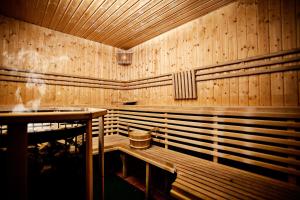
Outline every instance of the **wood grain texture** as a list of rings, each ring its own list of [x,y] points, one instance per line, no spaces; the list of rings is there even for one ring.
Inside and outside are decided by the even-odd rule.
[[[5,0],[1,2],[0,12],[1,14],[34,24],[78,36],[95,41],[126,49],[130,48],[147,40],[199,17],[209,12],[217,9],[233,1],[233,0],[190,0],[170,1],[156,0],[152,1],[148,0],[112,0],[108,1],[102,0],[80,0],[76,1],[66,0],[45,0],[41,1],[35,0],[28,1],[22,0]]]
[[[86,40],[1,16],[0,32],[2,36],[0,44],[0,62],[2,67],[16,68],[19,72],[9,73],[1,71],[1,89],[4,95],[0,99],[2,104],[24,104],[31,107],[42,94],[41,103],[59,105],[68,102],[72,105],[98,105],[124,101],[135,100],[142,105],[176,105],[255,106],[299,106],[299,52],[296,51],[285,55],[277,52],[299,48],[299,2],[292,0],[285,5],[282,0],[271,1],[267,0],[239,0],[152,39],[133,48],[134,53],[132,65],[125,68],[117,65],[115,57],[116,48]],[[78,1],[77,4],[66,1],[49,1],[43,7],[48,16],[49,9],[55,12],[62,7],[66,10],[74,10],[75,14],[64,13],[53,15],[54,19],[44,23],[54,28],[62,25],[61,19],[67,22],[65,30],[72,32],[75,25],[85,26],[85,30],[77,34],[90,34],[90,27],[98,27],[88,22],[90,18],[97,19],[96,13],[101,13],[102,6],[113,8],[123,9],[127,17],[135,15],[130,9],[143,10],[145,17],[153,20],[151,12],[146,9],[150,5],[159,9],[173,9],[169,1],[144,2],[140,5],[136,2],[123,2],[127,7],[118,7],[115,1],[106,2],[98,1]],[[189,73],[180,78],[176,76],[172,79],[172,74],[186,70],[195,71],[195,78],[196,86],[191,92],[188,88]],[[173,100],[172,81],[176,79],[184,84],[176,89],[176,95],[184,96],[198,94],[194,100]],[[38,75],[29,78],[22,70],[50,73],[42,78],[41,82],[37,82]],[[108,25],[111,21],[126,20],[124,16],[117,18],[108,18],[100,23]],[[84,15],[78,19],[77,14],[85,11],[94,13],[91,17]],[[42,91],[45,83],[47,92]],[[29,18],[35,17],[27,12]],[[12,4],[11,10],[18,5]],[[27,8],[33,7],[26,3]],[[98,30],[103,31],[100,25]],[[51,76],[55,73],[60,75]],[[92,9],[93,5],[98,7]]]
[[[27,107],[31,107],[40,101],[40,105],[92,105],[109,104],[114,101],[118,101],[118,91],[109,88],[87,87],[89,84],[81,85],[73,81],[85,81],[77,77],[89,77],[97,82],[97,79],[109,79],[114,80],[118,79],[119,74],[114,72],[120,71],[114,56],[116,49],[112,47],[98,43],[82,39],[16,20],[2,16],[0,16],[0,32],[1,36],[0,43],[0,64],[1,68],[13,68],[15,72],[1,71],[1,94],[0,99],[1,105],[12,105],[23,104]],[[103,96],[104,91],[108,91],[109,95]],[[21,76],[23,77],[10,76],[6,74]],[[31,72],[38,72],[43,74],[29,73]],[[107,86],[112,86],[109,81]],[[46,76],[49,80],[45,80]],[[68,85],[66,81],[70,81]]]
[[[237,63],[231,66],[227,65],[209,68],[204,68],[216,64],[267,54],[300,47],[298,42],[299,34],[299,2],[292,0],[286,4],[281,0],[239,0],[209,13],[195,20],[174,29],[132,48],[138,58],[133,60],[132,65],[124,70],[124,80],[131,80],[162,75],[162,71],[166,73],[174,73],[182,70],[197,69],[196,74],[198,98],[192,101],[167,101],[172,105],[212,105],[221,106],[226,105],[239,106],[278,106],[299,105],[299,93],[297,73],[300,73],[298,68],[286,68],[290,65],[297,64],[298,60],[289,64],[282,63],[266,66],[262,66],[225,72],[226,69],[239,68],[244,63]],[[159,102],[149,102],[153,105],[158,105],[168,99],[172,93],[168,91],[168,84],[157,89],[147,88],[147,94],[159,93]],[[141,97],[144,93],[146,89],[135,90],[133,98],[139,101],[141,105],[147,105],[146,100]],[[292,56],[276,57],[252,61],[253,67],[263,61],[267,62],[279,59],[289,58]],[[155,52],[164,52],[162,56],[157,56]],[[148,68],[154,64],[156,68]],[[147,57],[142,53],[148,52]],[[283,66],[287,71],[281,70]]]
[[[158,127],[159,131],[154,134],[154,142],[165,144],[167,138],[167,145],[187,150],[209,155],[209,160],[213,160],[214,157],[233,160],[240,162],[258,166],[272,170],[288,173],[299,176],[300,174],[293,169],[269,162],[267,160],[286,163],[296,166],[300,165],[299,161],[291,157],[286,157],[278,155],[277,153],[290,154],[296,157],[300,155],[298,150],[291,149],[287,146],[300,146],[299,140],[289,140],[286,136],[291,137],[299,138],[297,131],[286,129],[286,127],[293,127],[293,129],[300,126],[298,122],[292,121],[291,117],[295,119],[299,118],[299,109],[296,107],[285,108],[281,107],[239,107],[186,107],[182,108],[166,106],[162,107],[122,106],[109,109],[118,117],[119,125],[119,132],[127,136],[127,127],[130,126],[134,130],[144,129],[149,130],[154,127]],[[267,150],[262,153],[262,149]],[[284,130],[279,127],[285,127]],[[289,145],[284,147],[283,144]],[[235,154],[237,152],[242,155]],[[264,159],[263,162],[260,158]]]
[[[196,92],[196,88],[195,75],[194,70],[190,70],[188,71],[184,71],[172,74],[173,94],[175,100],[190,99],[195,99],[197,95]]]

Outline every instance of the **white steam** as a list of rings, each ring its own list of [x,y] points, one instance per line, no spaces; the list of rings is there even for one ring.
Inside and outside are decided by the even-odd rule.
[[[28,111],[28,108],[25,107],[24,104],[17,104],[12,110],[12,112],[23,112]]]
[[[13,109],[13,112],[22,112],[31,110],[36,111],[39,109],[42,99],[46,92],[46,87],[45,80],[41,79],[41,75],[34,73],[35,72],[47,72],[50,67],[54,66],[56,71],[61,71],[60,68],[63,67],[65,62],[69,60],[69,57],[65,55],[59,56],[45,56],[38,53],[38,50],[25,50],[21,48],[18,53],[12,53],[8,54],[7,51],[3,52],[3,56],[7,59],[8,62],[14,65],[18,65],[18,63],[22,63],[22,65],[29,66],[31,73],[28,73],[27,77],[26,88],[26,92],[30,93],[34,92],[32,91],[28,92],[28,90],[37,90],[38,94],[35,98],[30,100],[24,105],[21,94],[21,89],[19,86],[15,92],[15,96],[18,103]]]
[[[16,98],[18,103],[13,109],[12,111],[15,112],[23,112],[29,110],[24,106],[21,96],[21,89],[19,88],[18,87],[15,93]]]

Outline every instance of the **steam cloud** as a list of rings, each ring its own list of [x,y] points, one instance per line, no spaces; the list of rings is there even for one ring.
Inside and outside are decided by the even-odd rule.
[[[3,52],[3,55],[11,65],[18,65],[18,63],[24,63],[29,66],[31,66],[30,70],[32,73],[29,73],[27,77],[26,89],[29,90],[37,89],[38,93],[38,97],[34,98],[36,99],[29,100],[25,106],[21,94],[21,89],[19,86],[15,92],[15,96],[18,103],[13,109],[13,112],[36,111],[40,108],[41,101],[46,92],[46,86],[44,80],[40,79],[40,75],[33,73],[34,71],[42,72],[46,72],[51,65],[55,65],[57,67],[64,66],[63,63],[69,60],[69,57],[64,55],[62,56],[45,56],[40,54],[34,50],[28,50],[20,49],[19,53],[12,53],[8,54],[7,52]]]

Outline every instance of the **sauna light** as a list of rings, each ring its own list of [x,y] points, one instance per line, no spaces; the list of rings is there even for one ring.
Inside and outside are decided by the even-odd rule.
[[[117,61],[119,65],[130,65],[132,62],[132,56],[133,52],[129,50],[128,51],[124,50],[119,50],[117,53]]]

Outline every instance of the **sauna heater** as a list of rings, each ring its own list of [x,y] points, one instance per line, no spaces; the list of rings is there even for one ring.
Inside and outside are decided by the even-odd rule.
[[[7,166],[8,180],[7,184],[9,197],[11,199],[27,199],[28,194],[27,193],[27,151],[28,145],[45,142],[48,140],[57,140],[72,136],[77,144],[77,137],[81,136],[82,143],[85,137],[85,163],[86,169],[85,173],[86,177],[86,199],[93,199],[93,148],[92,144],[93,120],[99,122],[98,134],[99,140],[98,146],[99,156],[100,183],[101,185],[100,192],[104,193],[103,189],[104,185],[103,152],[103,142],[104,116],[106,113],[106,109],[84,108],[43,108],[34,112],[29,111],[21,112],[13,112],[3,109],[0,112],[0,148],[7,153]],[[74,149],[76,152],[76,144]]]

